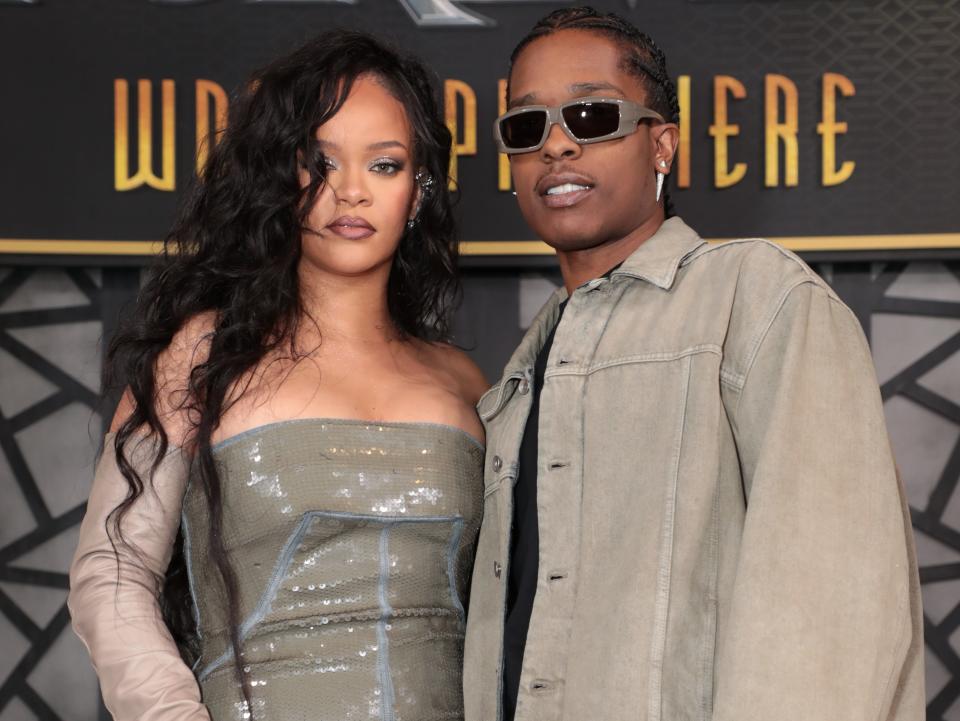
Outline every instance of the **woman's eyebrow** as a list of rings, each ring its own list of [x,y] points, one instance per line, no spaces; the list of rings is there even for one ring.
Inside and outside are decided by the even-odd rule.
[[[373,143],[367,146],[367,150],[380,150],[398,147],[407,150],[406,145],[398,140],[386,140]],[[319,139],[318,143],[321,149],[341,150],[337,143],[327,140]]]
[[[368,145],[368,150],[380,150],[398,147],[407,150],[406,145],[397,140],[385,140]]]

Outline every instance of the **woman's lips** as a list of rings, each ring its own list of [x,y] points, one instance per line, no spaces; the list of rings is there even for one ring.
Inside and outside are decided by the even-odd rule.
[[[361,218],[347,216],[343,216],[330,223],[327,227],[330,231],[346,239],[362,239],[370,236],[375,232],[375,228],[366,221]]]

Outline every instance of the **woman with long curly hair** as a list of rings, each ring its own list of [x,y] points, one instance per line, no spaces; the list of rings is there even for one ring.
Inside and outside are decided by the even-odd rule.
[[[465,584],[469,576],[482,499],[483,430],[473,408],[486,383],[476,366],[446,342],[450,312],[457,293],[455,240],[447,178],[451,138],[438,110],[434,86],[422,65],[362,33],[326,33],[254,75],[231,105],[228,126],[188,198],[129,320],[112,343],[106,360],[114,385],[126,389],[106,440],[71,572],[70,608],[75,629],[90,651],[108,708],[116,720],[453,719],[462,717],[461,673]]]

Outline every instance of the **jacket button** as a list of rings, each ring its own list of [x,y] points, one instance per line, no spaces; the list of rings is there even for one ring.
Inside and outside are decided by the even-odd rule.
[[[494,573],[495,577],[499,579],[501,576],[501,564],[498,562],[494,561],[493,565],[494,569]]]
[[[521,395],[524,395],[528,393],[530,389],[529,383],[525,378],[519,382],[518,390]]]
[[[494,472],[499,472],[502,467],[502,460],[499,456],[495,455],[492,462],[492,467]]]

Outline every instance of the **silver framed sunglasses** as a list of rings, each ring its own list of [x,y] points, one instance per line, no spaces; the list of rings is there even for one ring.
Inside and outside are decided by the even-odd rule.
[[[534,105],[518,107],[503,114],[495,121],[494,134],[499,151],[508,154],[532,152],[540,149],[545,143],[553,124],[559,124],[566,134],[579,145],[606,141],[626,136],[636,131],[641,120],[649,118],[662,123],[664,119],[659,113],[638,103],[627,100],[607,97],[586,97],[576,99],[557,106]]]

